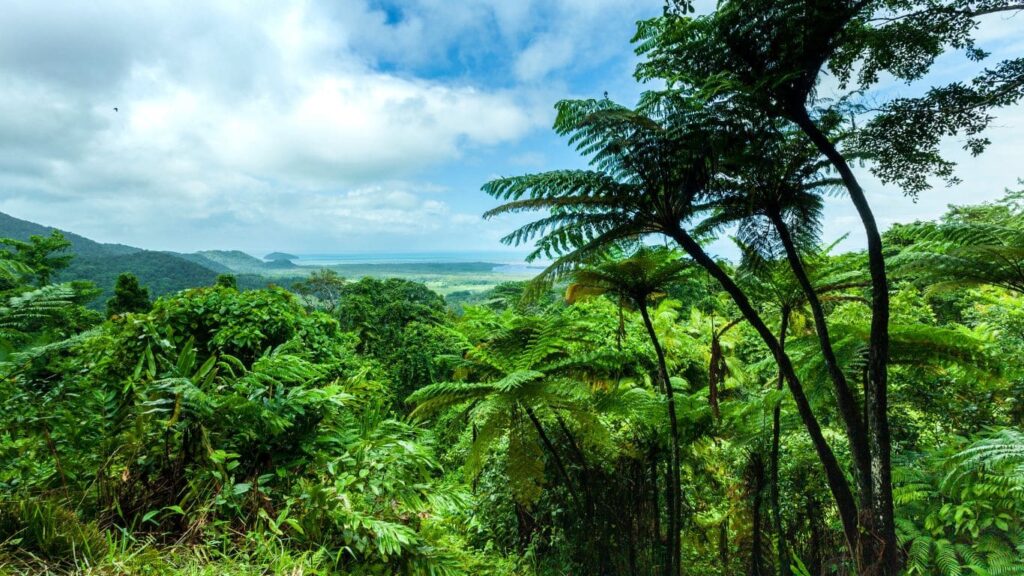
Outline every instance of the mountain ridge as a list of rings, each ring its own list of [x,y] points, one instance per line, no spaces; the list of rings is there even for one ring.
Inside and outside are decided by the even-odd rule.
[[[152,298],[190,288],[213,284],[219,274],[229,273],[257,277],[245,279],[244,285],[258,285],[266,282],[258,276],[261,270],[267,270],[263,261],[239,250],[209,250],[192,253],[148,250],[122,244],[101,243],[72,232],[21,219],[0,211],[0,237],[26,241],[33,235],[47,236],[57,229],[71,244],[68,251],[74,255],[70,265],[56,276],[58,281],[85,280],[93,282],[103,293],[91,304],[97,308],[112,295],[117,276],[123,272],[129,272],[137,276],[141,284],[148,287]],[[248,266],[232,266],[231,262],[244,262]]]

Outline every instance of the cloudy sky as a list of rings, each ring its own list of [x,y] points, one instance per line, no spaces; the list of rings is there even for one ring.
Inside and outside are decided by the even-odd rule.
[[[494,203],[478,189],[488,178],[581,165],[579,159],[550,130],[554,103],[561,98],[602,96],[632,104],[642,89],[630,77],[635,62],[629,42],[637,20],[660,13],[663,0],[279,0],[263,2],[8,0],[0,14],[0,211],[104,241],[180,251],[239,248],[258,255],[274,249],[299,253],[493,251],[514,221],[481,221],[480,214]],[[991,131],[993,147],[982,159],[965,158],[953,140],[948,147],[961,162],[962,187],[935,190],[914,203],[868,179],[872,200],[883,224],[938,215],[948,203],[993,199],[1024,174],[1024,108],[1005,110]],[[1024,17],[991,18],[981,30],[994,58],[1024,53]],[[852,211],[841,200],[829,206],[829,237],[857,230]],[[952,57],[938,67],[934,82],[966,73],[961,60]],[[890,86],[891,91],[912,93],[921,87]]]

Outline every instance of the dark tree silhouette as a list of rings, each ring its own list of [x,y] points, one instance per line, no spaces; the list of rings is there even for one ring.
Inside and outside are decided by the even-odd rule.
[[[148,289],[140,285],[137,277],[133,274],[126,272],[118,276],[114,289],[114,296],[106,302],[106,312],[108,317],[126,313],[145,312],[150,310],[152,306]]]

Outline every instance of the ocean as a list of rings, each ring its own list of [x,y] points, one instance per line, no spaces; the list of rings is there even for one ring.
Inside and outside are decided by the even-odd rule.
[[[485,262],[506,265],[527,265],[525,258],[525,253],[493,251],[495,252],[418,252],[396,253],[336,253],[294,254],[299,257],[292,262],[302,265],[371,264],[445,263]]]

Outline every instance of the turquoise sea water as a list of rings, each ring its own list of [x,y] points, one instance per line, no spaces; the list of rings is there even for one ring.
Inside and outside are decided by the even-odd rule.
[[[464,252],[418,252],[396,253],[335,253],[297,254],[298,258],[292,261],[300,266],[324,266],[370,264],[442,264],[483,263],[493,264],[493,271],[497,272],[517,275],[537,273],[547,265],[543,262],[526,263],[526,253],[503,251],[483,252],[466,251]]]
[[[525,259],[526,253],[508,252],[468,252],[419,252],[397,253],[341,253],[297,254],[299,258],[293,262],[302,265],[366,264],[442,263],[486,262],[504,265],[526,265]]]

